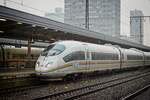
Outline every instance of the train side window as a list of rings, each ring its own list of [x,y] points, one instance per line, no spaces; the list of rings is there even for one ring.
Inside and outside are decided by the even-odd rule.
[[[119,58],[118,54],[113,54],[113,60],[118,60]]]
[[[92,59],[95,60],[118,60],[118,54],[106,53],[102,53],[92,52]]]
[[[65,62],[73,61],[78,60],[85,60],[85,53],[82,51],[76,51],[78,52],[73,52],[69,54],[63,58]]]
[[[150,60],[150,56],[146,56],[146,60]]]
[[[150,60],[150,56],[148,56],[148,60]]]
[[[142,56],[138,55],[127,55],[127,59],[130,60],[142,60],[144,58]]]
[[[60,44],[54,44],[56,45],[52,44],[54,45],[49,45],[41,54],[41,56],[53,56],[57,55],[61,53],[65,50],[65,46]]]
[[[133,55],[127,55],[127,60],[134,60]]]

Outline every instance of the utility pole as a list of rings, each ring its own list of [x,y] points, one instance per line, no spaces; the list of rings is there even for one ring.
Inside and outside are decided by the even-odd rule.
[[[143,27],[144,29],[142,22],[142,17],[140,17],[140,43],[143,43],[143,33],[144,35],[143,31]]]
[[[85,15],[85,28],[89,30],[89,0],[86,0],[86,4]]]

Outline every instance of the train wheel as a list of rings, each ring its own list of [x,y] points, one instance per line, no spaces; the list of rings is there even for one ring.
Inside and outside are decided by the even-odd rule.
[[[66,75],[63,79],[65,81],[76,81],[78,79],[79,75],[77,74],[68,74],[70,75]]]

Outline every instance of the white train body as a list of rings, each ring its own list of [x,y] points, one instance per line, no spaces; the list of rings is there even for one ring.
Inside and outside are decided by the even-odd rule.
[[[120,48],[112,46],[100,45],[88,43],[81,42],[75,41],[59,41],[61,42],[56,42],[52,44],[47,48],[46,48],[37,60],[35,70],[37,75],[43,77],[43,78],[56,79],[61,79],[66,76],[68,75],[82,73],[91,72],[103,70],[114,69],[118,69],[131,67],[135,67],[147,65],[150,65],[148,59],[150,59],[150,53],[146,52],[144,52],[134,49],[128,49]]]

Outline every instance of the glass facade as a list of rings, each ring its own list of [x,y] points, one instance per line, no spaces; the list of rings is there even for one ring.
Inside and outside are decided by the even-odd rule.
[[[89,0],[89,28],[90,30],[105,34],[107,35],[119,37],[120,35],[120,2],[122,1],[118,0]],[[65,23],[66,23],[77,26],[78,27],[85,28],[85,22],[86,0],[65,0]]]

